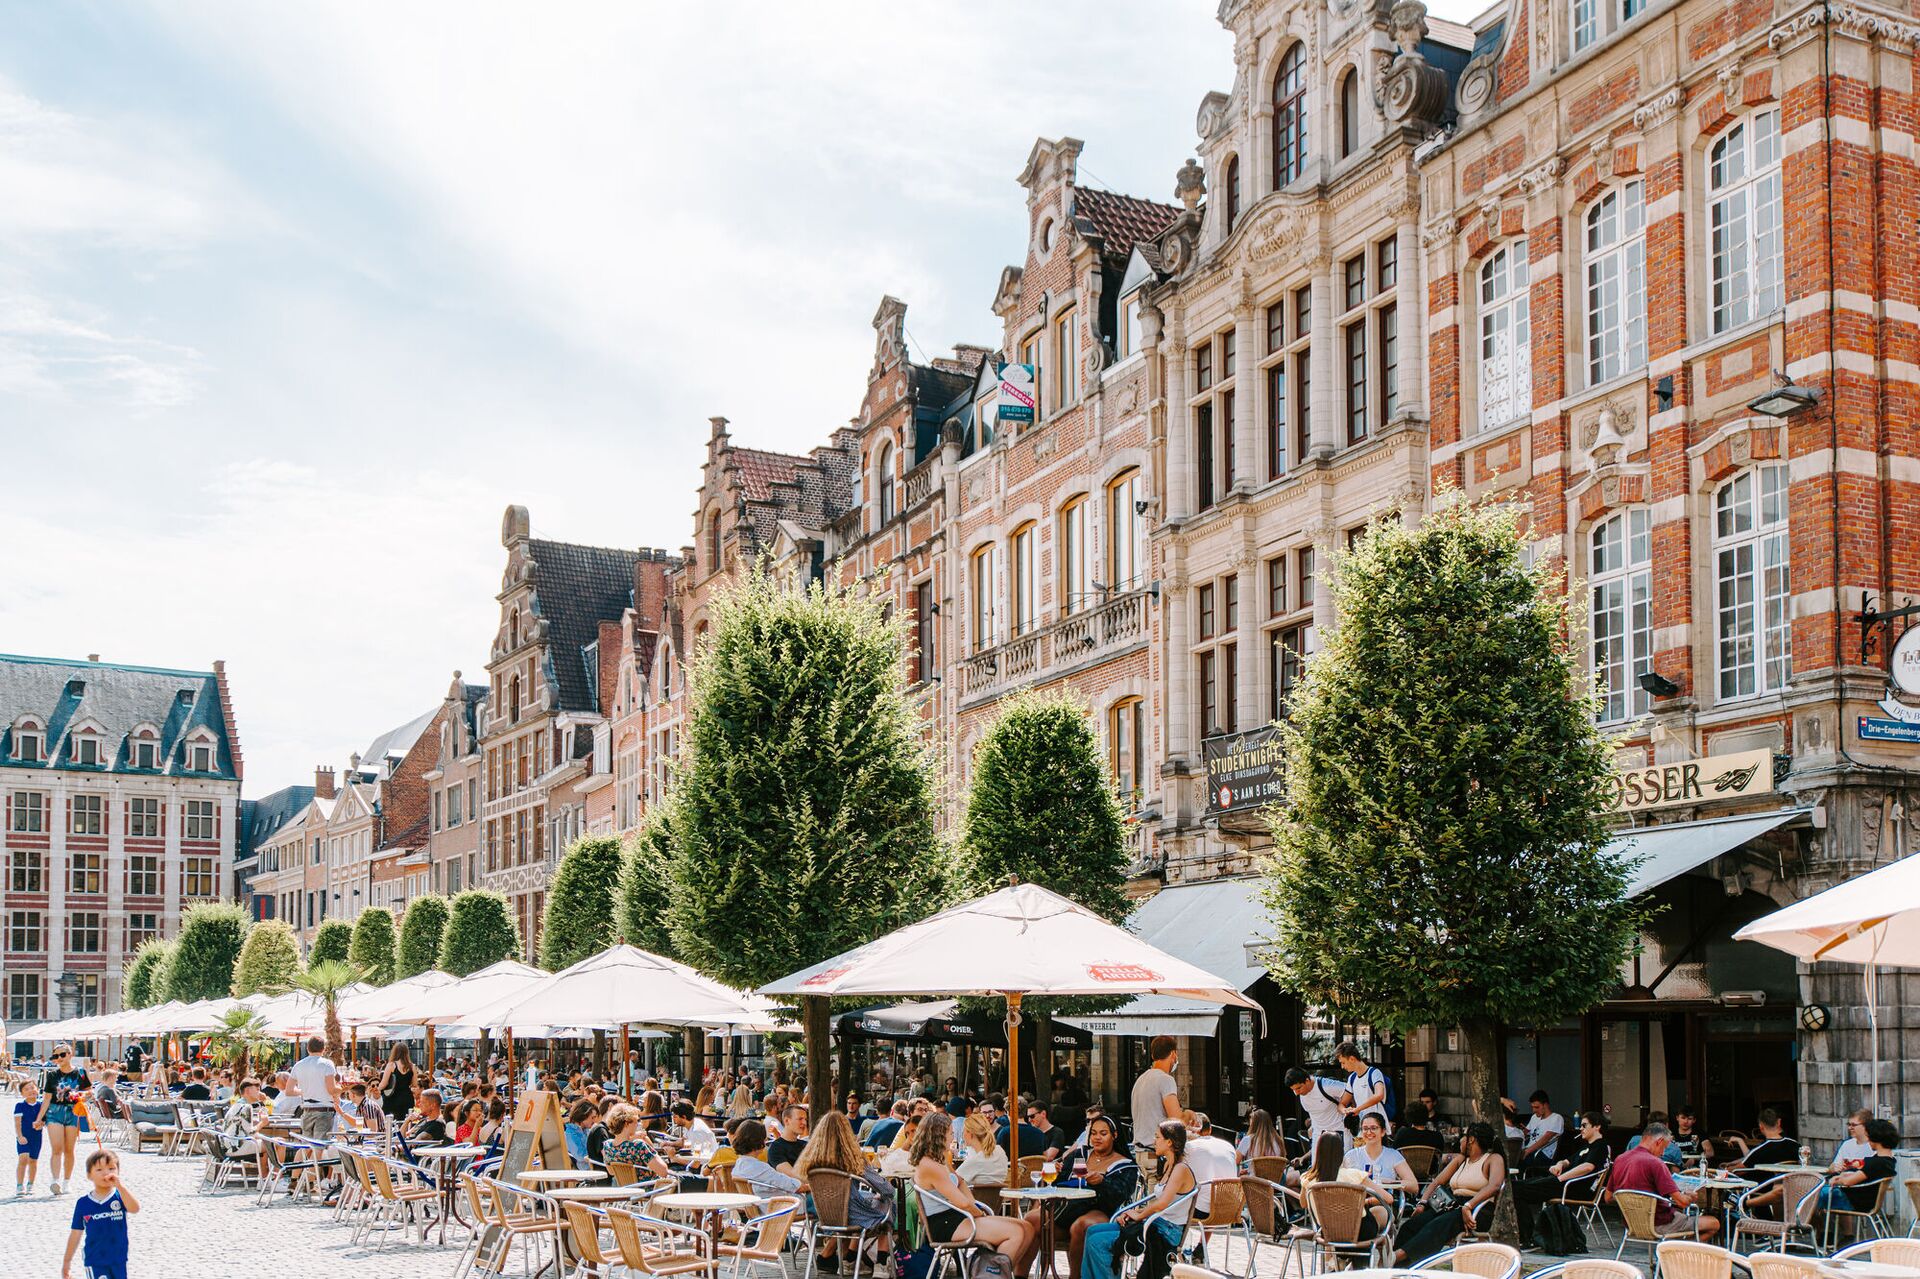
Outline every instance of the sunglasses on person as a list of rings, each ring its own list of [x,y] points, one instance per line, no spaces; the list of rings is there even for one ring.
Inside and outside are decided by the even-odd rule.
[[[71,1053],[64,1051],[54,1053],[54,1060],[65,1060],[71,1058]]]

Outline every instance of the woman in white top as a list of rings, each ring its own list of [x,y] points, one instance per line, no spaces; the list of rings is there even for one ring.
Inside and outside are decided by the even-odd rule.
[[[1082,1274],[1093,1279],[1120,1279],[1117,1252],[1122,1233],[1133,1223],[1152,1221],[1151,1228],[1172,1248],[1177,1248],[1184,1235],[1198,1187],[1194,1173],[1185,1160],[1187,1132],[1184,1122],[1169,1119],[1160,1124],[1154,1135],[1153,1148],[1160,1161],[1161,1173],[1155,1198],[1119,1211],[1110,1221],[1087,1229],[1083,1250]]]
[[[952,1126],[942,1122],[923,1122],[911,1146],[914,1185],[946,1202],[944,1207],[930,1201],[923,1201],[928,1210],[923,1219],[928,1234],[936,1243],[958,1241],[994,1248],[1016,1269],[1020,1260],[1032,1251],[1037,1229],[1021,1218],[995,1215],[974,1199],[969,1188],[950,1167]]]
[[[727,1119],[743,1119],[752,1115],[753,1107],[751,1093],[743,1079],[735,1085],[729,1097]]]
[[[1005,1186],[1010,1166],[1009,1155],[997,1142],[992,1122],[977,1112],[965,1118],[962,1160],[954,1173],[971,1187]]]
[[[1385,1123],[1379,1113],[1368,1111],[1360,1121],[1357,1145],[1345,1154],[1344,1163],[1346,1169],[1359,1171],[1364,1179],[1362,1183],[1377,1202],[1370,1203],[1370,1212],[1376,1224],[1376,1233],[1387,1225],[1389,1204],[1395,1191],[1410,1197],[1419,1193],[1419,1184],[1408,1163],[1398,1150],[1385,1146]]]

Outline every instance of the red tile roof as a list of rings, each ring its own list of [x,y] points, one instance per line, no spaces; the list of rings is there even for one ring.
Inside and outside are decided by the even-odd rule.
[[[1118,256],[1129,255],[1135,243],[1153,238],[1168,226],[1182,211],[1178,206],[1093,188],[1075,188],[1075,216],[1082,220],[1090,231],[1103,239],[1106,253]]]
[[[773,484],[792,482],[798,468],[808,464],[809,459],[805,457],[736,447],[729,450],[728,454],[738,473],[744,496],[751,501],[765,501],[771,498]]]

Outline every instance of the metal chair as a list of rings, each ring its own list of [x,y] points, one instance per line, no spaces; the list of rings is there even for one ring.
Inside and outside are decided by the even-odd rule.
[[[563,1279],[608,1279],[612,1263],[600,1246],[600,1230],[607,1225],[604,1214],[578,1202],[566,1201],[561,1206],[570,1249],[573,1255],[571,1268],[564,1270]]]
[[[1827,1207],[1821,1208],[1824,1251],[1831,1251],[1835,1245],[1838,1228],[1842,1221],[1851,1221],[1855,1243],[1861,1241],[1861,1232],[1870,1226],[1876,1238],[1884,1237],[1891,1233],[1891,1227],[1884,1214],[1884,1200],[1891,1177],[1874,1180],[1843,1188],[1847,1192],[1855,1192],[1871,1188],[1875,1191],[1871,1206],[1864,1209]],[[1848,1203],[1852,1202],[1850,1193],[1846,1196]]]
[[[749,1267],[772,1266],[784,1279],[785,1269],[783,1260],[786,1241],[801,1209],[802,1200],[791,1196],[775,1196],[769,1200],[769,1211],[741,1222],[741,1237],[738,1243],[722,1242],[719,1246],[720,1256],[734,1258],[734,1279],[743,1279]]]
[[[1725,1248],[1712,1244],[1686,1240],[1665,1240],[1657,1246],[1658,1273],[1666,1275],[1668,1279],[1731,1279],[1736,1266],[1744,1267],[1745,1259]]]
[[[1645,1279],[1640,1269],[1630,1263],[1602,1258],[1576,1258],[1532,1272],[1527,1279]]]
[[[712,1238],[704,1231],[614,1207],[607,1210],[606,1219],[613,1232],[622,1263],[631,1275],[670,1276],[703,1272],[712,1279],[717,1279],[719,1263]]]
[[[1583,1230],[1590,1226],[1597,1228],[1608,1243],[1614,1242],[1612,1232],[1603,1212],[1603,1195],[1612,1164],[1611,1158],[1597,1172],[1576,1180],[1587,1185],[1586,1195],[1577,1197],[1571,1194],[1575,1182],[1564,1183],[1558,1201],[1572,1211],[1575,1221]]]
[[[926,1242],[934,1251],[934,1259],[925,1279],[941,1279],[946,1270],[961,1253],[987,1246],[974,1240],[977,1230],[975,1219],[935,1192],[913,1185],[923,1223],[938,1213],[946,1211],[961,1212],[963,1221],[964,1237],[957,1233],[953,1239],[943,1242],[932,1239],[930,1230]]]
[[[1309,1220],[1315,1229],[1310,1241],[1321,1258],[1330,1256],[1341,1262],[1364,1257],[1368,1266],[1381,1266],[1383,1257],[1390,1257],[1392,1228],[1379,1229],[1371,1238],[1362,1239],[1363,1223],[1368,1220],[1371,1197],[1363,1186],[1335,1181],[1311,1183],[1304,1188],[1303,1198]]]
[[[488,1225],[498,1227],[493,1248],[487,1249],[484,1239],[477,1250],[474,1266],[498,1274],[502,1273],[513,1244],[517,1241],[523,1245],[523,1267],[528,1279],[535,1273],[534,1258],[543,1239],[551,1243],[558,1255],[559,1218],[551,1209],[549,1200],[528,1190],[512,1186],[491,1177],[481,1179],[494,1205]],[[549,1263],[543,1258],[538,1270],[545,1271]]]
[[[1471,1275],[1478,1279],[1517,1279],[1521,1265],[1521,1254],[1509,1245],[1492,1242],[1472,1242],[1445,1249],[1427,1258],[1418,1265],[1421,1270],[1432,1269],[1443,1263],[1449,1265],[1453,1273]]]
[[[1204,1250],[1214,1234],[1224,1235],[1218,1265],[1211,1268],[1230,1274],[1234,1273],[1229,1265],[1231,1245],[1235,1232],[1239,1232],[1247,1243],[1248,1257],[1247,1279],[1252,1279],[1257,1252],[1245,1191],[1241,1180],[1222,1180],[1206,1182],[1202,1188],[1209,1196],[1209,1208],[1205,1214],[1190,1223],[1200,1234],[1201,1245]],[[1268,1203],[1273,1202],[1268,1188]],[[1214,1261],[1210,1252],[1207,1260]]]
[[[1193,1223],[1191,1208],[1200,1191],[1197,1185],[1193,1190],[1175,1196],[1166,1207],[1144,1218],[1142,1222],[1142,1249],[1140,1255],[1125,1254],[1121,1267],[1123,1275],[1129,1279],[1137,1273],[1139,1262],[1144,1260],[1146,1248],[1145,1241],[1153,1237],[1155,1223],[1165,1220],[1178,1211],[1184,1214],[1179,1233],[1171,1248],[1170,1264],[1190,1260],[1186,1245],[1186,1236]],[[1127,1207],[1144,1204],[1150,1200],[1142,1199]]]
[[[1780,1251],[1791,1251],[1796,1243],[1815,1253],[1823,1251],[1815,1237],[1814,1212],[1825,1180],[1819,1172],[1809,1171],[1778,1176],[1740,1193],[1732,1201],[1738,1215],[1730,1241],[1734,1251],[1739,1252],[1742,1236],[1773,1241]],[[1747,1202],[1754,1194],[1778,1186],[1781,1217],[1761,1217],[1748,1210]]]
[[[817,1167],[808,1172],[807,1186],[813,1198],[814,1218],[809,1232],[807,1265],[804,1274],[805,1279],[813,1279],[820,1245],[824,1239],[849,1239],[854,1241],[853,1265],[850,1279],[859,1279],[866,1243],[874,1229],[850,1225],[849,1210],[855,1177],[840,1169]]]
[[[381,1158],[364,1161],[378,1199],[368,1223],[369,1231],[384,1220],[398,1225],[403,1233],[414,1224],[419,1224],[421,1242],[425,1241],[428,1229],[436,1218],[432,1211],[423,1211],[440,1200],[439,1190],[422,1182],[411,1165]],[[380,1248],[385,1247],[389,1235],[382,1231]]]
[[[1909,1237],[1884,1237],[1854,1244],[1834,1254],[1833,1261],[1845,1261],[1864,1256],[1875,1263],[1895,1265],[1920,1269],[1920,1241]]]

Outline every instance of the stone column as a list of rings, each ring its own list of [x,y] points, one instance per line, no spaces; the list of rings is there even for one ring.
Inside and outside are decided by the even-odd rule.
[[[48,798],[47,824],[48,844],[44,866],[47,907],[44,917],[46,964],[42,979],[43,1005],[49,1021],[72,1015],[72,1010],[59,1007],[56,980],[67,971],[65,923],[68,916],[66,902],[69,870],[67,844],[70,797],[65,775],[55,772]],[[48,733],[49,747],[53,736]]]
[[[1421,250],[1416,222],[1418,204],[1409,200],[1396,234],[1396,319],[1398,334],[1397,398],[1399,415],[1426,417],[1422,387],[1422,372],[1425,361],[1425,303],[1421,283],[1422,271]]]
[[[1237,701],[1236,730],[1243,732],[1265,724],[1267,720],[1266,708],[1260,698],[1265,657],[1260,645],[1259,619],[1262,613],[1257,603],[1262,599],[1261,559],[1250,547],[1237,562],[1238,599],[1237,636],[1238,666],[1235,694]]]
[[[1190,759],[1196,747],[1191,735],[1193,693],[1189,665],[1189,637],[1191,600],[1183,569],[1169,576],[1163,587],[1163,604],[1167,641],[1163,679],[1166,701],[1167,758],[1170,763]]]
[[[1188,350],[1182,333],[1177,328],[1163,347],[1166,384],[1167,462],[1166,490],[1167,496],[1167,519],[1177,522],[1193,514],[1194,480],[1191,446],[1191,416],[1186,401]]]
[[[1252,298],[1244,298],[1235,311],[1236,360],[1233,432],[1235,474],[1232,489],[1247,492],[1258,486],[1266,472],[1260,458],[1256,412],[1259,400],[1259,380],[1256,311]]]
[[[1328,458],[1336,451],[1335,374],[1336,367],[1332,265],[1331,259],[1323,256],[1312,262],[1311,296],[1312,300],[1310,370],[1311,375],[1309,457]]]

